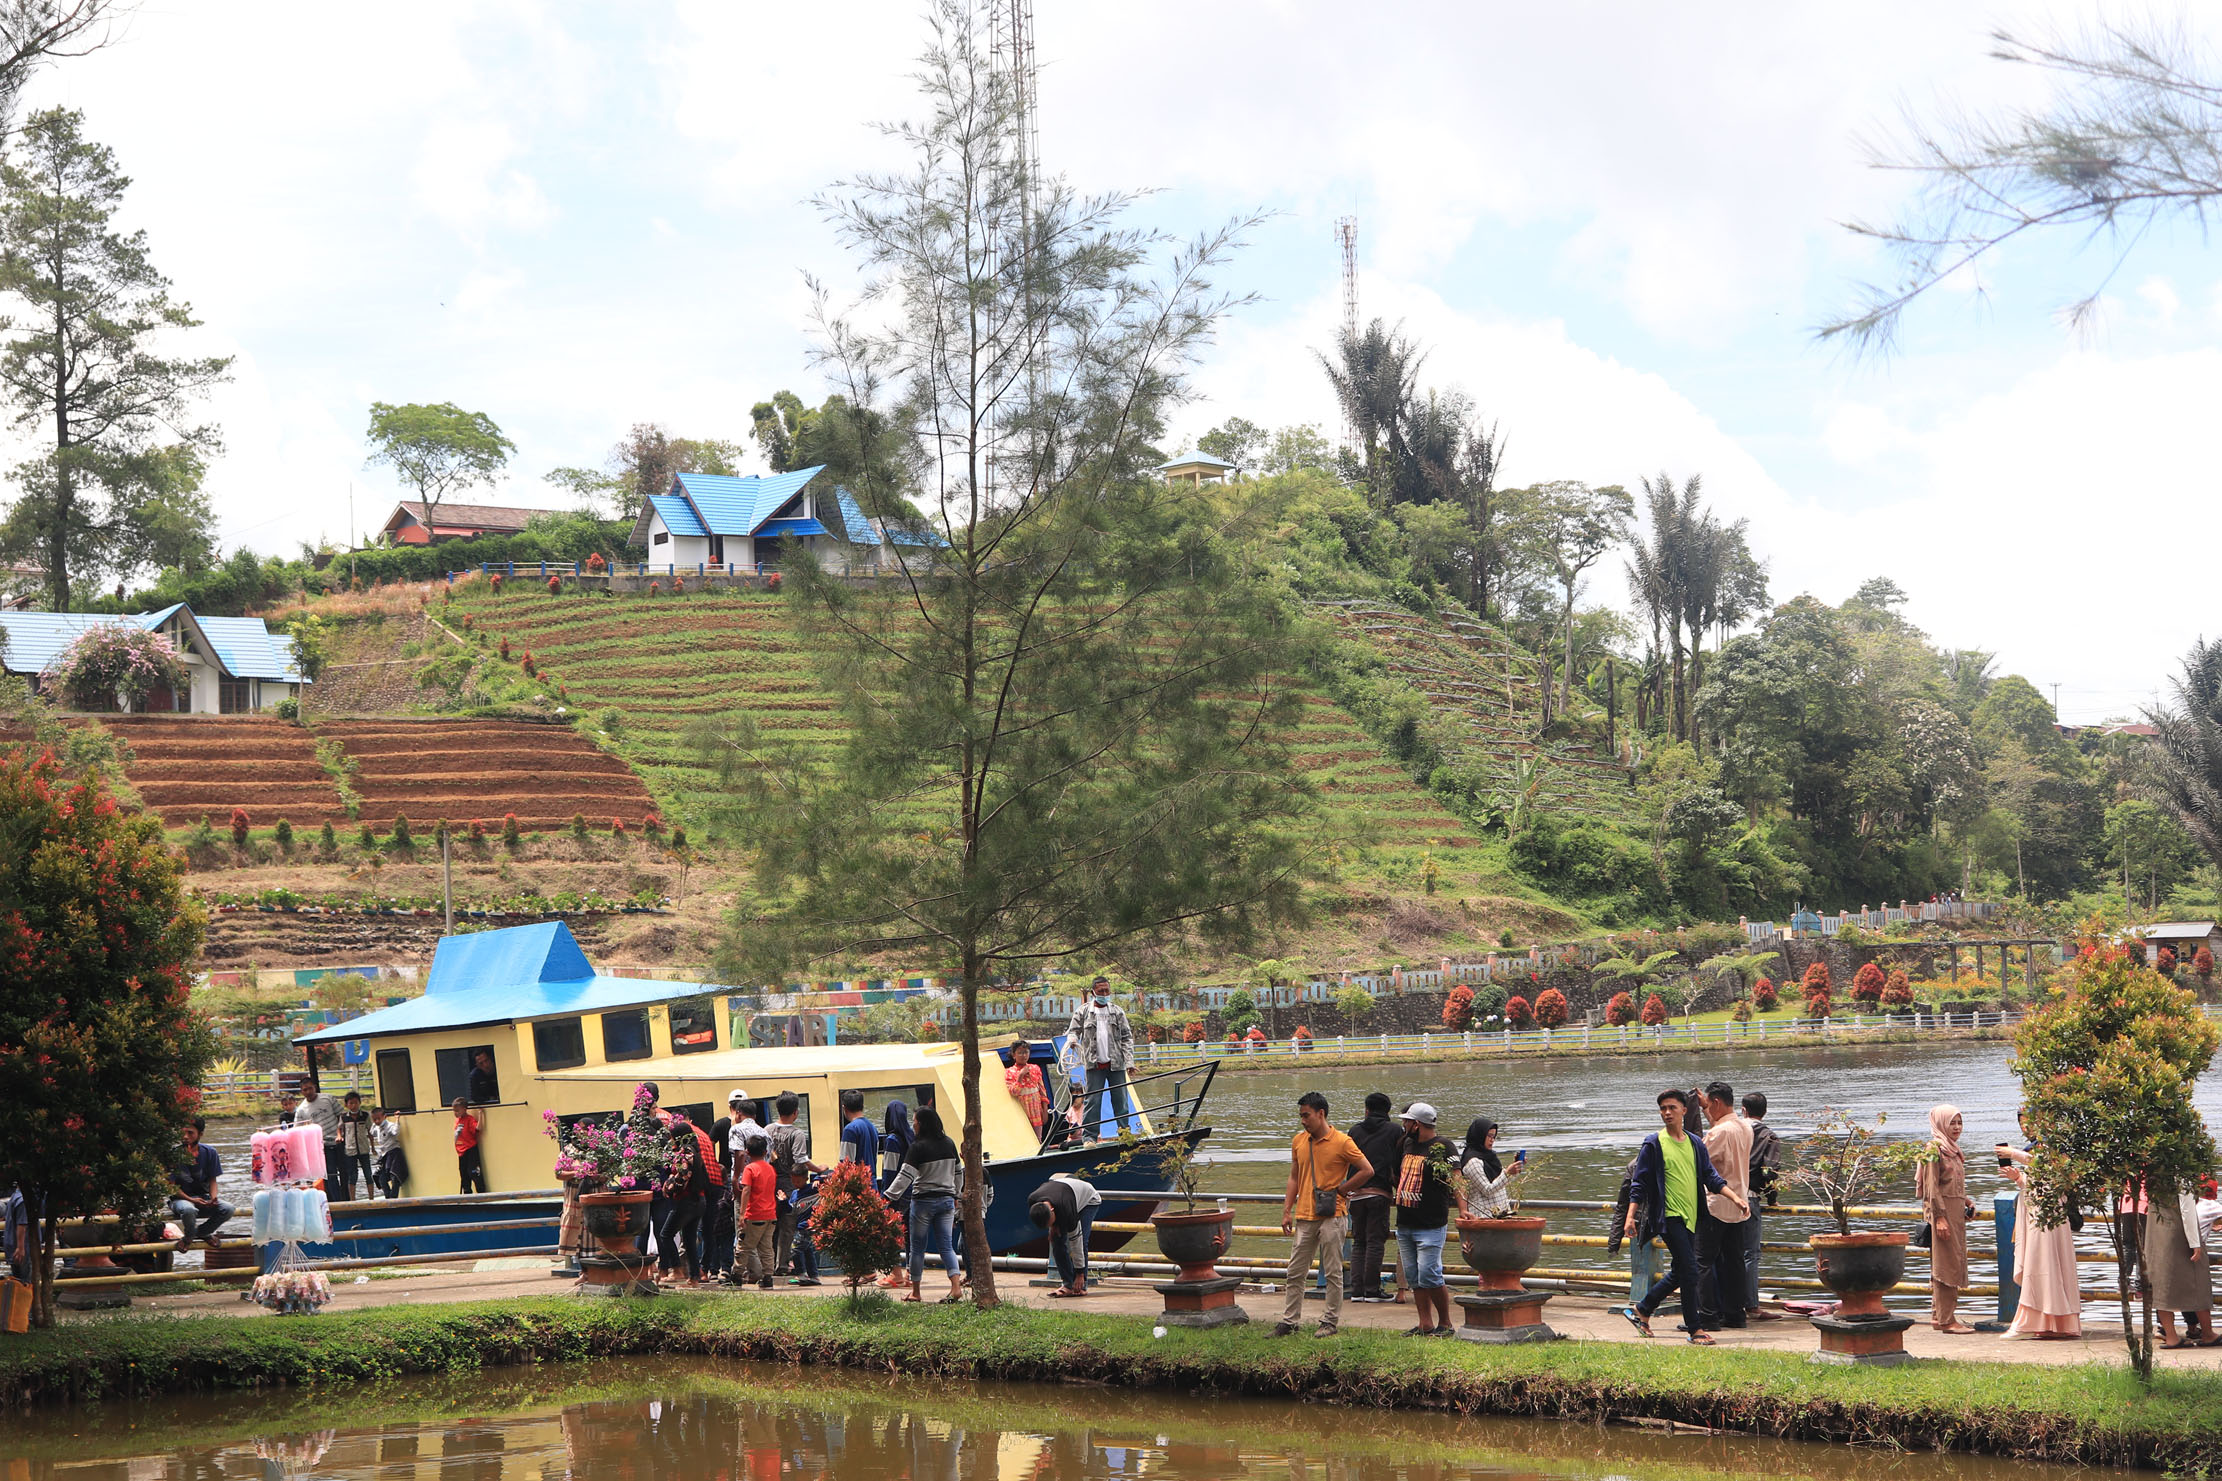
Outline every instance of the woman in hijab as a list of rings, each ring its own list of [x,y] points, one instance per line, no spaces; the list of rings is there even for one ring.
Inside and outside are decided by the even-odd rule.
[[[1959,1291],[1968,1284],[1966,1225],[1973,1208],[1967,1196],[1965,1165],[1959,1139],[1965,1122],[1958,1108],[1949,1104],[1934,1106],[1929,1114],[1931,1137],[1929,1155],[1916,1166],[1916,1190],[1931,1232],[1932,1327],[1941,1333],[1972,1334],[1976,1329],[1957,1320],[1956,1308]]]
[[[909,1107],[902,1100],[890,1100],[884,1113],[881,1146],[881,1174],[877,1185],[883,1190],[892,1182],[915,1140]],[[905,1271],[899,1269],[886,1273],[878,1284],[891,1289],[907,1286]],[[909,1220],[908,1198],[895,1207],[902,1228],[907,1231]]]
[[[1494,1149],[1498,1126],[1490,1117],[1478,1116],[1471,1122],[1459,1156],[1463,1216],[1471,1218],[1503,1218],[1512,1215],[1513,1203],[1509,1189],[1510,1180],[1524,1171],[1525,1163],[1516,1161],[1509,1170],[1504,1169]]]
[[[2046,1340],[2080,1340],[2081,1299],[2072,1228],[2067,1224],[2039,1224],[2028,1184],[2027,1169],[2034,1157],[2034,1147],[2014,1148],[2002,1142],[1997,1146],[2004,1176],[2019,1187],[2014,1238],[2016,1274],[2021,1286],[2021,1298],[2007,1335],[2011,1338]],[[2028,1130],[2026,1109],[2020,1118],[2025,1136]]]
[[[2194,1199],[2189,1189],[2170,1197],[2152,1197],[2142,1236],[2144,1268],[2158,1318],[2162,1346],[2169,1348],[2222,1345],[2214,1330],[2210,1270]],[[2174,1314],[2182,1314],[2185,1330],[2180,1338],[2175,1332]]]

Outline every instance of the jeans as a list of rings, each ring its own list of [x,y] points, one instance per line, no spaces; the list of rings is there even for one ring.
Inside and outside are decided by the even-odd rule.
[[[1077,1229],[1065,1235],[1052,1233],[1048,1242],[1053,1263],[1063,1285],[1070,1289],[1084,1286],[1087,1273],[1087,1251],[1089,1239],[1098,1209],[1092,1206],[1081,1212]]]
[[[1754,1210],[1750,1217],[1737,1227],[1743,1231],[1742,1253],[1743,1261],[1742,1303],[1746,1313],[1759,1310],[1759,1300],[1762,1233],[1762,1216],[1758,1211],[1754,1197]]]
[[[1399,1228],[1396,1232],[1396,1240],[1408,1282],[1414,1289],[1441,1289],[1445,1287],[1442,1265],[1446,1236],[1446,1228],[1424,1229]]]
[[[189,1242],[215,1235],[234,1214],[233,1208],[218,1201],[213,1208],[205,1213],[189,1200],[181,1197],[172,1200],[170,1205],[172,1216],[179,1225],[184,1239]]]
[[[1693,1232],[1678,1216],[1668,1216],[1659,1233],[1669,1253],[1669,1270],[1636,1304],[1639,1311],[1647,1320],[1670,1295],[1679,1292],[1684,1325],[1696,1330],[1703,1325],[1703,1299],[1699,1284],[1697,1253]]]
[[[367,1154],[343,1154],[336,1161],[329,1164],[329,1171],[338,1184],[340,1191],[337,1201],[355,1198],[358,1185],[362,1190],[362,1197],[367,1200],[373,1196],[376,1184],[373,1159]]]
[[[804,1221],[797,1224],[792,1249],[794,1266],[799,1278],[817,1280],[819,1275],[816,1254],[808,1223]]]
[[[936,1243],[946,1273],[953,1278],[958,1274],[958,1261],[954,1246],[955,1198],[949,1195],[921,1196],[912,1197],[909,1219],[908,1268],[911,1281],[915,1284],[922,1279],[929,1239]]]
[[[1350,1295],[1357,1297],[1378,1297],[1382,1295],[1382,1261],[1389,1241],[1392,1200],[1386,1196],[1362,1198],[1353,1196],[1349,1201],[1349,1220],[1353,1245]]]
[[[712,1275],[721,1275],[735,1267],[736,1223],[736,1209],[725,1189],[713,1187],[705,1215],[706,1273]]]
[[[1700,1303],[1704,1308],[1702,1323],[1707,1329],[1740,1328],[1746,1325],[1742,1298],[1744,1282],[1742,1223],[1726,1223],[1701,1210],[1698,1245],[1700,1272]]]
[[[481,1149],[474,1147],[458,1154],[460,1192],[464,1194],[488,1192]]]
[[[659,1269],[671,1272],[684,1268],[690,1279],[700,1280],[703,1254],[701,1225],[704,1212],[704,1200],[693,1197],[670,1198],[664,1221],[656,1230]]]
[[[1325,1305],[1320,1324],[1326,1330],[1338,1328],[1344,1299],[1342,1247],[1346,1228],[1346,1220],[1341,1216],[1320,1220],[1298,1220],[1293,1223],[1294,1238],[1286,1270],[1282,1324],[1291,1327],[1301,1322],[1306,1278],[1316,1255],[1325,1286]],[[1436,1231],[1439,1260],[1441,1231]]]
[[[777,1214],[773,1240],[773,1274],[787,1272],[795,1239],[797,1215],[788,1193],[782,1190],[778,1196]]]
[[[387,1199],[399,1198],[402,1181],[400,1174],[402,1154],[398,1150],[387,1152],[379,1159],[374,1179],[378,1188]]]
[[[1085,1084],[1086,1107],[1084,1112],[1087,1135],[1093,1138],[1102,1138],[1102,1097],[1107,1087],[1111,1090],[1114,1135],[1124,1122],[1133,1117],[1135,1110],[1126,1070],[1117,1066],[1088,1066]]]

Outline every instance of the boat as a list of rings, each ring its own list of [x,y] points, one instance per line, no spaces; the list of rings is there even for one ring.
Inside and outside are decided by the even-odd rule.
[[[837,1156],[841,1092],[859,1090],[876,1126],[890,1100],[944,1108],[952,1137],[962,1127],[962,1045],[955,1043],[749,1045],[750,999],[696,984],[597,973],[564,924],[551,922],[441,938],[421,996],[295,1038],[314,1070],[318,1048],[339,1044],[349,1061],[371,1064],[376,1100],[397,1126],[410,1173],[401,1199],[332,1203],[333,1242],[301,1246],[310,1259],[401,1260],[553,1248],[563,1190],[551,1185],[556,1149],[547,1127],[583,1117],[622,1116],[643,1081],[657,1085],[660,1105],[708,1130],[738,1089],[767,1126],[778,1095],[795,1093],[816,1161],[827,1165]],[[1210,1134],[1198,1121],[1217,1062],[1135,1077],[1135,1109],[1115,1139],[1080,1145],[1051,1145],[1071,1095],[1054,1040],[1025,1041],[1060,1104],[1041,1133],[1006,1087],[998,1053],[982,1048],[981,1116],[991,1198],[986,1220],[993,1254],[1042,1255],[1047,1245],[1027,1216],[1027,1195],[1048,1177],[1064,1172],[1091,1181],[1104,1195],[1103,1221],[1141,1222],[1170,1190],[1162,1153]],[[453,1140],[458,1097],[478,1120],[486,1192],[464,1196]],[[1115,1248],[1129,1236],[1105,1233],[1096,1247]]]

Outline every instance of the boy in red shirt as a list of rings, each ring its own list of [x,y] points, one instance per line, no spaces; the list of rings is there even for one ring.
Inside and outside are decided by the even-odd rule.
[[[760,1289],[773,1289],[773,1238],[777,1220],[777,1176],[771,1162],[768,1136],[749,1136],[745,1149],[749,1160],[736,1179],[735,1200],[740,1203],[744,1230],[741,1265],[746,1280],[756,1281]]]
[[[480,1121],[469,1112],[467,1098],[457,1097],[451,1107],[455,1117],[454,1142],[458,1160],[461,1193],[485,1193],[487,1189],[481,1151],[479,1147]]]

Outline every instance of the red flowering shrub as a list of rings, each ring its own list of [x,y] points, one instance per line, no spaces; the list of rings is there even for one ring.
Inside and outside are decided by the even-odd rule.
[[[486,834],[486,826],[483,819],[473,819],[469,826],[469,836],[474,843],[483,841]]]
[[[657,839],[661,837],[663,832],[663,825],[659,815],[652,812],[643,819],[642,826],[642,831],[645,836],[651,839]]]
[[[1509,999],[1505,1006],[1504,1015],[1507,1022],[1515,1028],[1524,1029],[1531,1027],[1535,1021],[1534,1009],[1526,997],[1516,994]]]
[[[1622,991],[1615,994],[1608,1002],[1605,1012],[1606,1023],[1615,1026],[1624,1026],[1637,1020],[1637,1010],[1630,992]]]
[[[494,594],[498,595],[502,589],[505,577],[500,573],[492,573],[491,578],[491,588]]]
[[[1471,987],[1462,983],[1454,986],[1446,998],[1441,1011],[1441,1020],[1445,1028],[1452,1031],[1463,1031],[1470,1026],[1473,1013],[1474,994]]]
[[[1534,1011],[1537,1022],[1544,1027],[1555,1028],[1565,1024],[1569,1017],[1569,1006],[1563,992],[1555,988],[1549,988],[1539,994],[1534,1001]]]
[[[1205,1025],[1199,1021],[1191,1021],[1183,1028],[1183,1041],[1189,1043],[1199,1043],[1205,1038]]]
[[[2214,959],[2210,949],[2203,945],[2195,950],[2192,961],[2193,971],[2202,978],[2209,978],[2213,975]]]
[[[1831,991],[1833,985],[1826,961],[1816,960],[1805,972],[1802,979],[1805,990],[1808,995],[1816,991],[1826,994]]]
[[[528,676],[538,673],[534,657],[530,650],[525,650],[521,657],[521,667]]]
[[[1876,963],[1870,961],[1861,965],[1855,973],[1851,989],[1851,996],[1855,1001],[1866,1004],[1879,1002],[1887,981],[1882,970]]]
[[[626,826],[622,817],[612,817],[610,826],[610,830],[613,836],[621,839],[626,836]]]
[[[648,594],[652,597],[660,595],[662,589],[660,581],[652,580],[649,585],[648,590]]]
[[[672,585],[672,590],[674,594],[682,593],[686,590],[683,577],[675,573]]]
[[[1891,972],[1881,995],[1881,1005],[1895,1008],[1909,1006],[1913,1001],[1913,994],[1907,974],[1902,969]]]
[[[585,567],[588,573],[596,575],[603,574],[606,570],[609,562],[598,552],[593,552],[586,558]]]
[[[546,587],[550,595],[559,594],[561,589],[561,580],[559,576],[551,575],[547,578]]]
[[[1832,1015],[1832,1004],[1830,995],[1826,989],[1816,991],[1808,990],[1805,1000],[1805,1015],[1811,1019],[1825,1020]]]
[[[505,814],[502,831],[502,842],[509,848],[515,849],[521,843],[521,830],[517,816],[513,812]]]
[[[244,848],[249,840],[250,819],[248,813],[241,807],[235,806],[231,811],[229,821],[231,836],[236,847]]]
[[[472,615],[468,613],[463,613],[460,619],[460,625],[466,631],[472,630],[474,624],[474,619]]]
[[[898,1216],[873,1187],[871,1171],[863,1163],[837,1163],[820,1185],[818,1200],[809,1222],[814,1247],[828,1257],[844,1274],[851,1300],[883,1271],[897,1267],[903,1255]]]
[[[1779,1005],[1779,996],[1775,984],[1769,979],[1763,976],[1757,980],[1752,990],[1751,1001],[1759,1011],[1772,1011]]]
[[[782,577],[780,573],[774,572],[767,577],[767,589],[773,592],[778,592],[781,588]]]
[[[505,661],[511,657],[511,646],[507,636],[502,636],[498,642],[498,656]]]
[[[2173,947],[2163,946],[2158,951],[2155,964],[2158,971],[2165,975],[2173,974],[2179,962]]]
[[[1648,996],[1641,1010],[1641,1021],[1646,1025],[1659,1025],[1665,1023],[1669,1016],[1669,1011],[1660,995],[1653,993]]]

